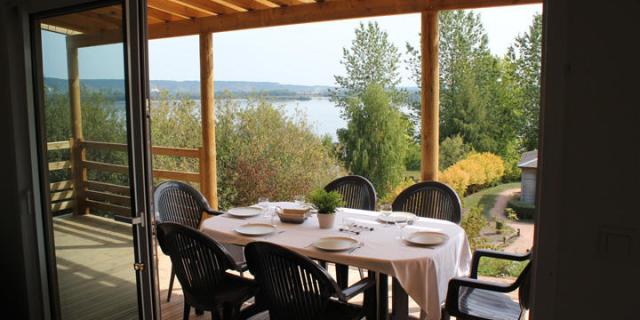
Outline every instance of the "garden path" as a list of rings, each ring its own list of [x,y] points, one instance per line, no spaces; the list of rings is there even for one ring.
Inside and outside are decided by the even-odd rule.
[[[533,242],[534,224],[530,221],[512,221],[508,220],[507,224],[516,230],[520,228],[520,236],[516,238],[514,242],[513,242],[504,249],[505,252],[522,253],[527,252],[532,246]],[[504,218],[504,212],[508,202],[514,195],[515,193],[520,192],[520,188],[512,188],[514,189],[503,190],[497,197],[494,206],[490,211],[492,217],[497,218]]]

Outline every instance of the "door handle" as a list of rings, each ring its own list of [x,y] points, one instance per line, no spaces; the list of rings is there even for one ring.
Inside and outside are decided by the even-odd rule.
[[[133,225],[139,225],[144,228],[144,220],[141,216],[135,217],[126,216],[120,215],[114,215],[113,218],[116,221]]]

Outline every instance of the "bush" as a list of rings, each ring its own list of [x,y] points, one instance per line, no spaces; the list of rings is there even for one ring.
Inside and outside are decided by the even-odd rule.
[[[448,168],[452,165],[461,160],[465,158],[473,149],[470,145],[465,144],[462,137],[459,134],[454,136],[445,138],[440,144],[439,151],[439,169],[444,170]]]
[[[498,156],[491,153],[472,153],[466,158],[447,168],[440,176],[440,181],[452,187],[458,193],[461,198],[469,191],[470,187],[475,191],[485,187],[492,186],[500,181],[504,173],[504,161]]]
[[[494,277],[516,277],[520,275],[524,269],[528,262],[529,261],[521,261],[523,262],[504,260],[500,259],[486,258],[482,258],[478,268],[478,273],[483,276]]]
[[[480,232],[488,223],[486,219],[483,214],[483,211],[481,207],[474,207],[469,209],[467,213],[462,216],[461,226],[465,231],[467,235],[472,251],[475,251],[476,248],[482,244],[482,240],[480,236]]]
[[[411,142],[408,147],[407,152],[405,159],[405,166],[406,170],[411,171],[417,171],[421,169],[421,147],[419,143]]]
[[[417,181],[410,177],[406,177],[402,182],[397,185],[389,192],[380,199],[379,199],[378,203],[381,204],[391,204],[398,195],[404,190],[417,182]]]
[[[528,220],[534,218],[536,210],[535,205],[523,202],[518,199],[518,197],[513,197],[515,198],[510,199],[507,204],[507,208],[514,210],[517,215],[518,219],[523,219]]]

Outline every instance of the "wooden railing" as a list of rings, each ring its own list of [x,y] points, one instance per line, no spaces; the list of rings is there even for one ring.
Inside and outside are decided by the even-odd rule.
[[[86,174],[80,175],[86,178],[74,183],[73,174],[70,174],[71,179],[57,182],[50,183],[51,212],[55,214],[68,211],[73,208],[76,213],[82,214],[92,210],[105,211],[121,215],[130,215],[131,200],[129,186],[99,181],[89,180]],[[94,170],[100,172],[114,173],[128,175],[129,169],[127,165],[87,160],[82,156],[80,163],[76,164],[71,160],[49,162],[49,171],[68,170]],[[83,152],[89,150],[105,150],[117,152],[127,152],[127,145],[118,143],[87,141],[82,141],[74,148],[72,140],[68,141],[48,142],[47,147],[49,151],[68,149],[72,152]],[[201,169],[204,156],[202,148],[192,149],[165,147],[156,146],[152,148],[152,155],[172,156],[197,159]],[[189,172],[154,169],[153,174],[154,179],[166,179],[202,183],[204,177],[198,172]],[[75,159],[71,155],[69,159]]]

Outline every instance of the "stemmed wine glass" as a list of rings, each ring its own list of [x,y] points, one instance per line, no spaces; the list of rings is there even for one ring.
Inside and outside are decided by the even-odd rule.
[[[392,208],[391,204],[382,204],[380,207],[380,214],[386,218],[388,218],[392,213]],[[385,219],[385,223],[384,227],[388,227],[388,219]]]
[[[399,230],[399,235],[395,238],[401,240],[403,239],[403,231],[404,229],[407,225],[409,221],[409,215],[405,214],[400,214],[402,215],[399,215],[394,219],[395,223]]]

